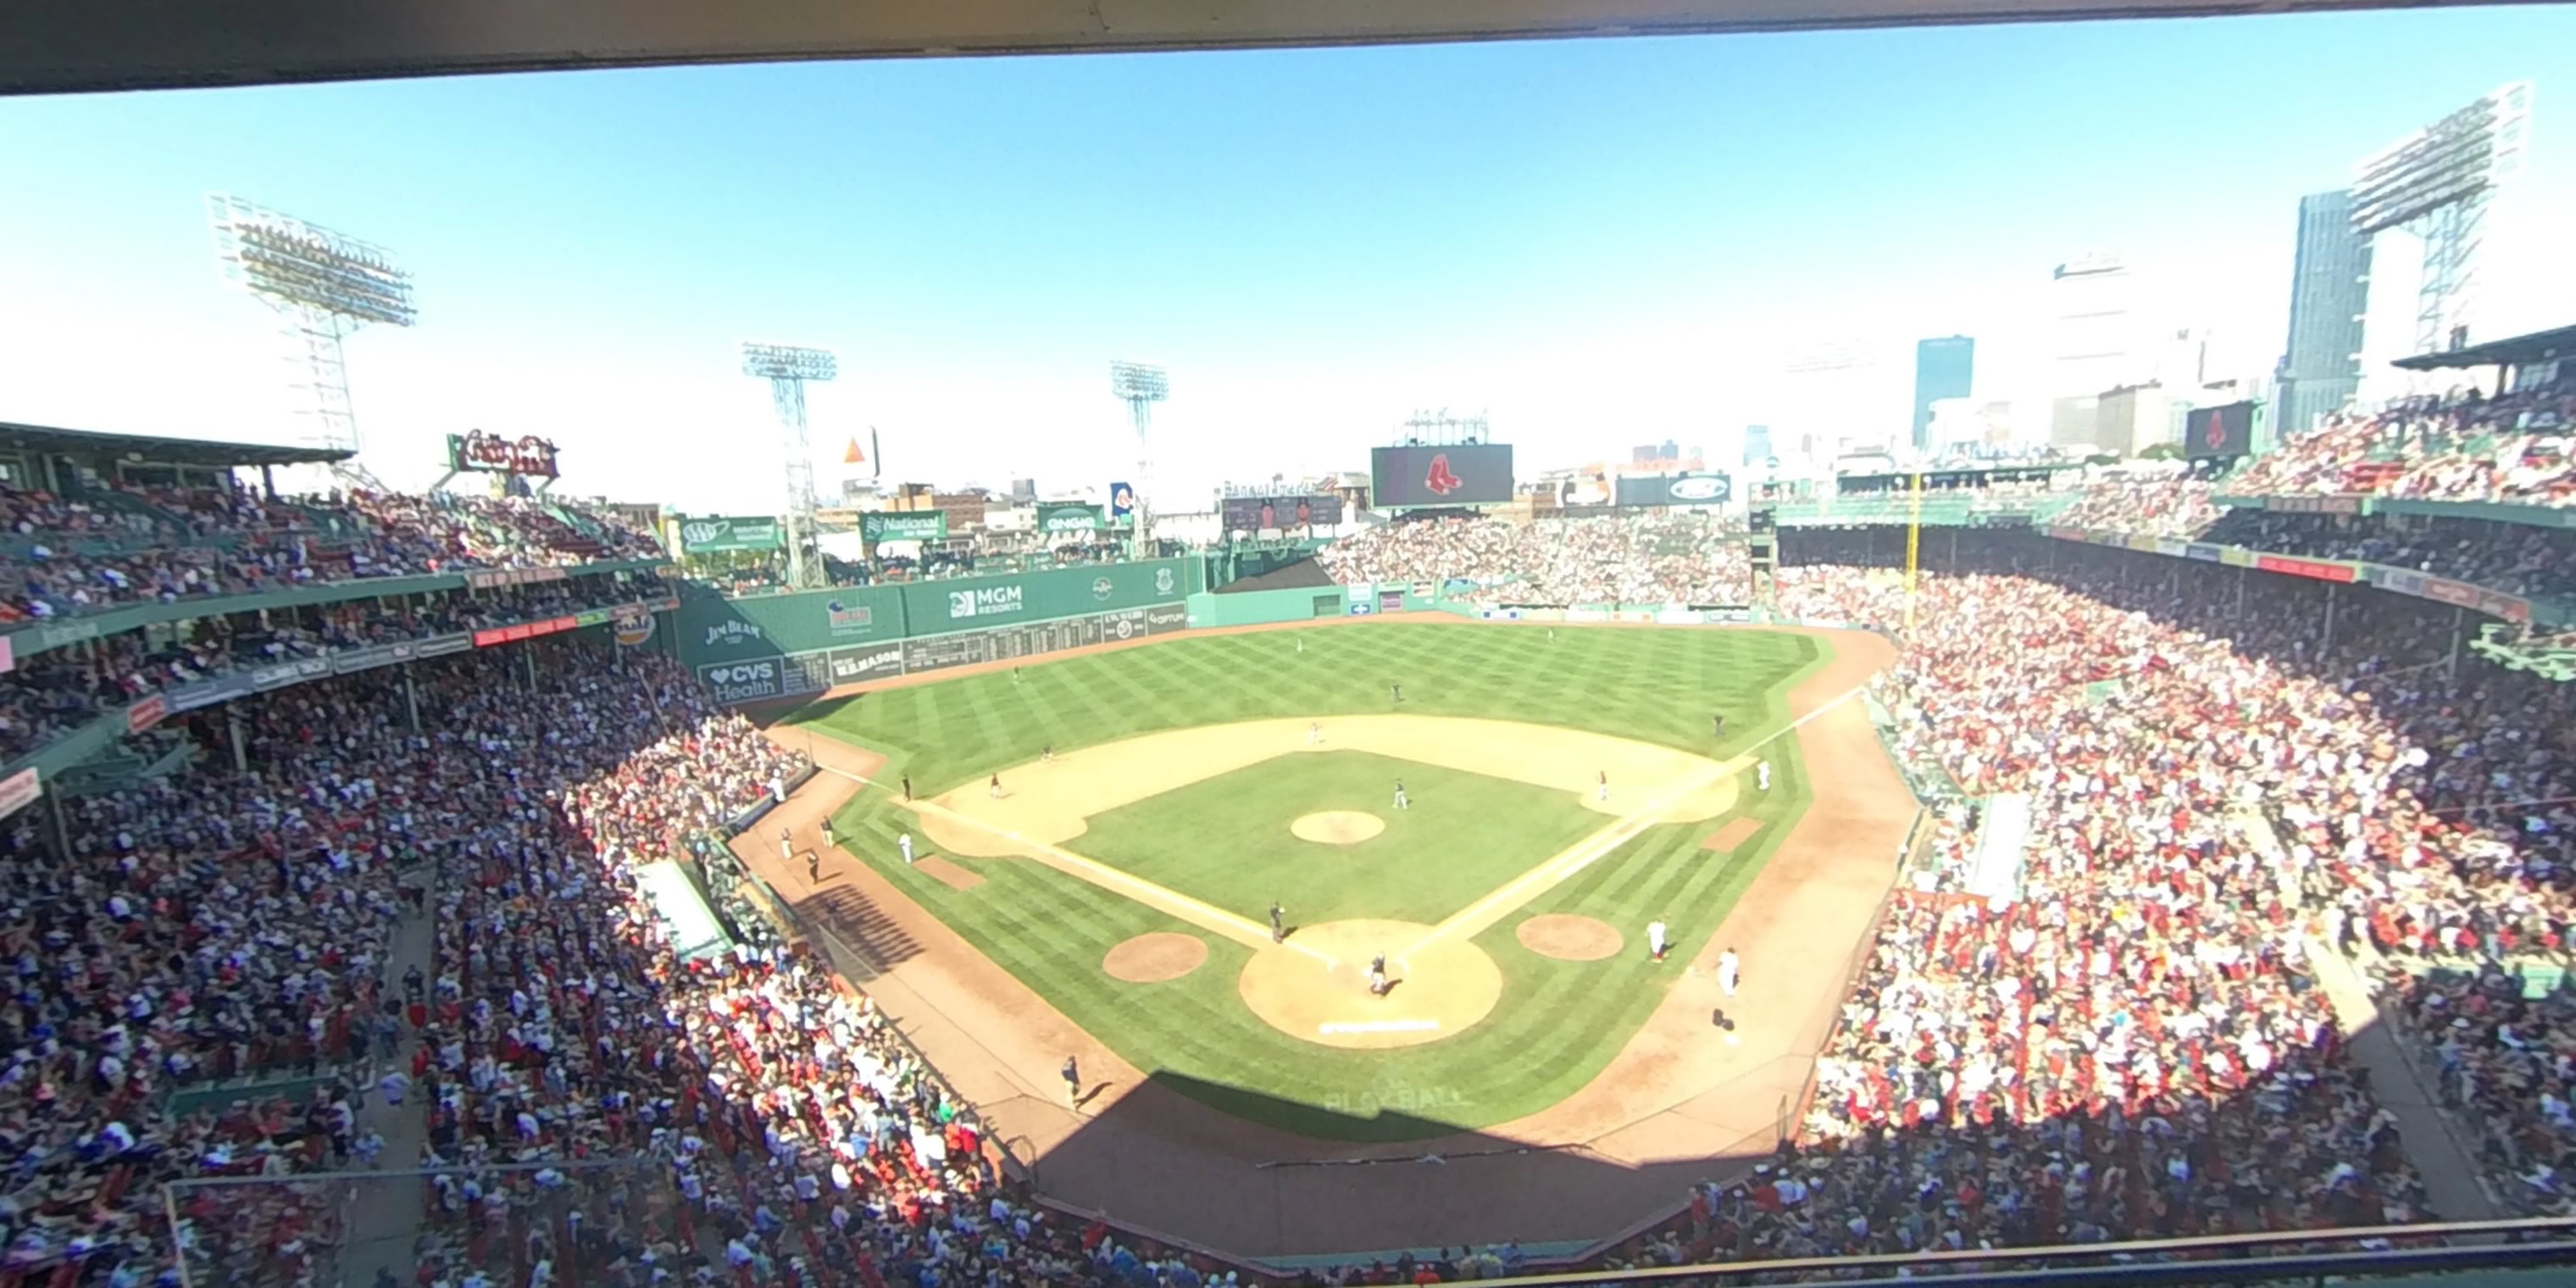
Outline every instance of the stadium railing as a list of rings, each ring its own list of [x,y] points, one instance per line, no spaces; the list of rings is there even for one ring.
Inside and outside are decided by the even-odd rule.
[[[1699,1288],[1828,1280],[1843,1288],[1900,1288],[1931,1279],[1980,1285],[2040,1288],[2155,1288],[2162,1285],[2322,1285],[2400,1279],[2426,1283],[2452,1275],[2524,1269],[2549,1271],[2538,1282],[2566,1282],[2576,1274],[2576,1217],[2275,1232],[2142,1242],[1704,1264],[1533,1275],[1479,1281],[1484,1288],[1677,1284]]]

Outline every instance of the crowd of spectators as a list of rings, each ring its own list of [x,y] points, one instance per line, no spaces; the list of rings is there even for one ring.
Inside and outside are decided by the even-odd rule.
[[[2212,498],[2218,489],[2206,479],[2179,473],[2162,477],[2101,479],[2088,484],[2079,500],[2053,516],[2050,523],[2085,530],[2126,532],[2169,537],[2195,538],[2224,514]]]
[[[339,652],[561,616],[571,613],[662,598],[670,589],[657,575],[589,576],[468,592],[443,592],[400,600],[349,601],[196,619],[170,635],[131,630],[19,660],[0,680],[0,760],[23,756],[113,706],[134,702],[150,694],[253,667],[328,656]]]
[[[364,1165],[429,1168],[417,1243],[394,1261],[426,1288],[737,1283],[816,1285],[1201,1281],[1201,1271],[1098,1225],[1057,1219],[999,1184],[976,1121],[858,994],[812,959],[759,933],[696,961],[677,957],[636,873],[787,788],[804,764],[710,701],[685,671],[653,654],[540,643],[537,675],[493,654],[420,663],[419,730],[389,672],[290,687],[246,703],[248,769],[80,798],[69,808],[70,855],[52,855],[27,814],[0,846],[0,945],[17,964],[18,992],[0,1012],[0,1275],[65,1285],[176,1283],[158,1186],[173,1179],[258,1176],[277,1183],[179,1190],[176,1209],[196,1281],[248,1285],[336,1282],[363,1202],[307,1173]],[[177,1113],[168,1094],[262,1071],[315,1074],[309,1094],[265,1100],[247,1093]],[[395,929],[414,915],[435,919],[428,968],[396,972],[387,950]],[[421,1156],[387,1158],[369,1116],[424,1115]]]
[[[659,551],[650,535],[630,530],[606,513],[582,513],[535,499],[354,492],[333,497],[280,501],[234,484],[186,487],[99,482],[79,495],[63,495],[0,482],[0,510],[12,537],[0,552],[0,624],[71,616],[112,606],[242,594],[326,582],[483,569],[565,567],[600,559],[649,558]]]
[[[2493,397],[2471,390],[2398,402],[2375,414],[2340,417],[2256,459],[2228,482],[2227,491],[2249,495],[2327,494],[2365,492],[2402,499],[2557,506],[2576,505],[2576,458],[2571,458],[2571,435],[2576,435],[2576,369],[2555,380]]]
[[[1479,604],[1741,604],[1751,593],[1751,563],[1739,536],[1732,538],[1721,521],[1696,514],[1663,516],[1598,516],[1542,518],[1525,525],[1477,518],[1434,518],[1366,528],[1317,552],[1317,559],[1335,582],[1473,582],[1464,597]]]

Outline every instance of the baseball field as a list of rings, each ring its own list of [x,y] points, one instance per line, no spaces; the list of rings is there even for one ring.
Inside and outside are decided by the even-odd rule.
[[[1204,635],[829,699],[786,721],[884,758],[832,818],[839,847],[1132,1067],[1224,1112],[1309,1138],[1405,1141],[1518,1120],[1566,1099],[1604,1072],[1714,937],[1811,799],[1786,694],[1831,661],[1834,645],[1818,635],[1752,630],[1559,629],[1389,622],[1354,628]],[[1648,951],[1653,924],[1668,928],[1665,960]]]

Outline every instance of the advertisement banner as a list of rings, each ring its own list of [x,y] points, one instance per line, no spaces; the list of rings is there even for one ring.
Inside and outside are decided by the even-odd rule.
[[[1383,447],[1372,449],[1372,501],[1378,507],[1493,504],[1509,501],[1514,491],[1512,447],[1499,444]]]
[[[2184,557],[2194,560],[2210,562],[2219,562],[2222,557],[2222,548],[2217,545],[2205,543],[2185,543]]]
[[[2365,566],[2365,573],[2371,584],[2399,593],[2420,597],[2430,597],[2425,590],[2426,576],[2418,571],[2373,564]]]
[[[536,568],[532,569],[491,570],[466,573],[468,586],[477,589],[507,588],[524,585],[545,584],[566,580],[570,574],[562,568]]]
[[[1085,534],[1100,531],[1104,525],[1099,507],[1080,503],[1040,503],[1035,506],[1037,532],[1046,535],[1064,535]]]
[[[0,780],[0,819],[11,815],[33,803],[43,795],[38,769],[29,767]]]
[[[1347,602],[1346,613],[1351,616],[1363,616],[1373,614],[1375,606],[1373,602],[1368,599],[1354,597]]]
[[[628,647],[640,646],[650,641],[656,633],[658,617],[651,612],[630,612],[615,618],[613,637],[618,645]]]
[[[430,658],[464,652],[475,646],[469,633],[457,633],[420,641],[414,645],[414,656],[418,658]]]
[[[2159,537],[2155,543],[2157,553],[2170,557],[2186,557],[2189,543],[2177,539]]]
[[[2366,499],[2359,496],[2338,495],[2334,496],[2267,496],[2263,498],[2263,508],[2268,511],[2282,513],[2331,515],[2357,515],[2366,511]]]
[[[250,695],[254,690],[249,674],[237,672],[172,687],[162,693],[168,713],[180,713]]]
[[[1633,508],[1724,505],[1732,496],[1732,478],[1725,473],[1712,471],[1664,475],[1628,475],[1617,477],[1615,484],[1615,501],[1618,506]]]
[[[2427,576],[2422,579],[2418,592],[2423,598],[2460,607],[2476,608],[2481,589],[2471,584]]]
[[[1222,528],[1229,533],[1339,525],[1344,518],[1342,498],[1335,494],[1289,494],[1270,496],[1228,496],[1220,500]]]
[[[2341,561],[2310,559],[2257,553],[2253,566],[2261,570],[2334,582],[2349,583],[2356,581],[2358,571],[2356,565]]]
[[[142,733],[160,723],[167,713],[168,709],[165,697],[156,693],[132,704],[126,709],[128,735]]]
[[[780,523],[775,517],[712,517],[682,520],[679,525],[682,554],[693,555],[740,552],[763,552],[779,550],[784,546]]]
[[[718,702],[730,704],[777,697],[783,694],[783,659],[772,659],[704,666],[699,668],[699,676],[713,691]]]
[[[1154,605],[1143,610],[1147,633],[1153,635],[1166,634],[1186,629],[1189,623],[1186,606],[1178,604]]]
[[[2479,611],[2518,623],[2530,622],[2532,607],[2528,600],[2501,592],[2482,590],[2478,606]]]
[[[2226,546],[2221,548],[2219,562],[2227,566],[2246,567],[2254,567],[2257,561],[2255,552],[2236,546]]]
[[[865,540],[872,544],[887,541],[938,541],[946,539],[948,532],[948,515],[943,511],[919,511],[915,512],[882,512],[862,514],[861,528]]]
[[[1135,503],[1134,493],[1130,484],[1123,481],[1114,481],[1109,484],[1109,514],[1113,526],[1132,526]]]
[[[836,650],[828,655],[830,683],[835,686],[903,674],[905,667],[905,650],[901,642],[875,646]]]
[[[333,673],[345,675],[379,667],[409,661],[414,655],[415,650],[411,644],[405,643],[350,650],[334,655],[332,659]]]
[[[0,674],[6,674],[14,670],[14,647],[9,636],[0,635]]]
[[[581,629],[604,624],[611,620],[612,614],[610,609],[592,609],[573,614],[572,620],[574,628]]]

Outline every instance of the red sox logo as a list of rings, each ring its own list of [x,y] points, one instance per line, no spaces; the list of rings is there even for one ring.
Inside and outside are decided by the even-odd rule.
[[[1439,453],[1432,458],[1426,475],[1425,486],[1435,496],[1446,496],[1464,486],[1464,481],[1452,473],[1447,453]]]
[[[2208,414],[2204,436],[2205,445],[2213,449],[2223,449],[2227,443],[2227,435],[2223,415],[2215,410]]]

